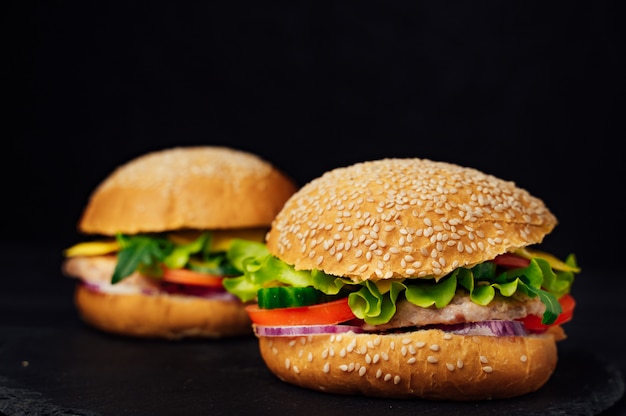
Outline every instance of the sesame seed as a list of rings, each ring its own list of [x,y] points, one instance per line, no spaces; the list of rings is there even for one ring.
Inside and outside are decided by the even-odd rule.
[[[325,373],[329,373],[330,371],[330,364],[327,362],[326,362],[323,367],[323,372]]]
[[[454,371],[455,368],[453,364],[449,363],[446,363],[446,366],[449,371]]]
[[[490,366],[485,366],[481,368],[483,369],[482,370],[486,373],[491,373],[493,370],[494,369]]]
[[[484,364],[488,363],[488,359],[484,356],[481,355],[479,358],[480,362]]]
[[[521,355],[520,357],[520,361],[523,362],[527,362],[528,358],[526,355]]]
[[[412,364],[416,362],[416,358],[414,357],[410,357],[407,361],[408,364]]]
[[[421,349],[422,348],[425,346],[425,342],[421,341],[419,341],[415,343],[415,345],[416,347]]]
[[[366,370],[367,370],[365,366],[362,366],[358,371],[359,376],[364,376],[366,372]]]
[[[431,350],[435,352],[440,350],[440,348],[438,344],[433,344],[429,347],[430,349]]]
[[[395,385],[399,384],[401,381],[401,377],[398,375],[395,376],[393,381]]]
[[[427,362],[433,364],[438,363],[438,359],[436,357],[432,356],[428,356],[427,358]]]
[[[346,346],[348,352],[352,352],[356,346],[356,339],[354,339],[348,344],[347,348]]]
[[[392,376],[391,374],[387,373],[386,375],[385,373],[384,380],[384,381],[388,381],[391,380]]]

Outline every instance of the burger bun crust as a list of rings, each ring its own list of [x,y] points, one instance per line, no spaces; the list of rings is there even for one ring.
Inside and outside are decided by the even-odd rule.
[[[80,283],[76,289],[74,298],[76,306],[83,321],[100,330],[120,335],[144,338],[162,338],[174,340],[185,338],[217,338],[252,334],[250,320],[241,303],[237,301],[217,300],[188,296],[164,294],[154,295],[132,294],[112,294],[91,290]]]
[[[433,329],[397,334],[356,334],[352,333],[290,337],[271,337],[259,336],[259,344],[262,357],[270,371],[283,381],[301,387],[328,393],[402,399],[417,398],[433,400],[468,401],[512,398],[535,391],[544,385],[553,373],[557,364],[557,351],[555,338],[550,333],[523,337],[504,337],[456,335]]]
[[[332,170],[304,185],[290,198],[276,217],[267,238],[267,246],[271,253],[298,270],[320,269],[328,274],[350,278],[356,282],[397,278],[442,277],[459,267],[469,267],[522,247],[538,243],[556,226],[557,220],[540,199],[514,184],[477,170],[448,163],[414,158],[397,158],[364,162]]]
[[[78,225],[79,231],[90,234],[113,235],[119,232],[130,234],[145,232],[158,232],[182,229],[223,229],[268,227],[289,196],[295,192],[297,186],[289,177],[268,162],[250,153],[225,147],[211,146],[173,148],[157,151],[140,156],[115,169],[92,193]]]

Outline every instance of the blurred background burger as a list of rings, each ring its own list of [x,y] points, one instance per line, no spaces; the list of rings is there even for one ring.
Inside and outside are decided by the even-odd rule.
[[[296,188],[292,180],[268,162],[253,154],[231,148],[215,146],[195,146],[170,148],[146,154],[129,161],[116,169],[99,184],[90,197],[77,226],[87,240],[66,249],[62,268],[65,274],[76,279],[75,304],[84,321],[102,330],[123,335],[175,339],[187,337],[220,337],[250,334],[250,322],[241,302],[223,290],[222,278],[241,274],[225,255],[233,238],[262,242],[272,219]]]

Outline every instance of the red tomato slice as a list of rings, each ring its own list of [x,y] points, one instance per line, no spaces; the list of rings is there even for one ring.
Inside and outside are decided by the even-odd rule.
[[[510,268],[524,268],[528,266],[530,262],[530,260],[516,255],[511,253],[504,253],[506,254],[499,255],[491,261],[497,265],[498,265]]]
[[[257,304],[245,306],[252,322],[259,325],[280,326],[309,325],[333,325],[347,321],[356,318],[348,304],[348,297],[333,301],[309,306],[271,309],[260,309]]]
[[[171,269],[163,266],[163,273],[162,280],[165,282],[189,285],[212,287],[223,287],[223,278],[220,276],[203,273],[186,269]]]
[[[571,320],[573,316],[573,312],[576,304],[574,298],[569,294],[567,294],[562,296],[559,300],[562,308],[562,312],[552,324],[546,325],[541,322],[542,318],[535,315],[529,315],[519,320],[523,323],[526,328],[531,331],[540,332],[547,330],[549,327],[562,324]]]

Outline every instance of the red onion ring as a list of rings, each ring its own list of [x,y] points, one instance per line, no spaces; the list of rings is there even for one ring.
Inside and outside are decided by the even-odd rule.
[[[254,330],[257,335],[269,337],[295,336],[325,334],[337,334],[350,332],[357,333],[363,332],[362,327],[347,325],[309,325],[287,326],[274,326],[254,325]]]

